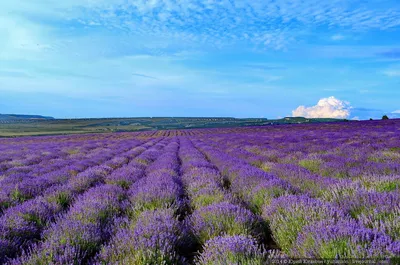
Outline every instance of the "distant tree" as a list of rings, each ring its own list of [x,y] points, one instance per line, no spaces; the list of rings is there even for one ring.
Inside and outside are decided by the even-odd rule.
[[[382,120],[388,120],[390,118],[386,115],[385,114],[382,118]]]
[[[372,121],[374,119],[371,118],[368,120]]]

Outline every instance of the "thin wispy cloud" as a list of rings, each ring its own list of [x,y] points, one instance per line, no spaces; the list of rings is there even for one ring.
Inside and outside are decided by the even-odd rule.
[[[204,44],[220,47],[236,42],[248,42],[261,47],[269,47],[273,49],[282,49],[300,37],[299,28],[303,31],[317,26],[334,27],[341,27],[359,31],[363,31],[372,29],[387,30],[399,26],[400,9],[395,0],[386,2],[394,4],[389,8],[380,8],[374,3],[367,4],[360,1],[337,0],[331,1],[324,1],[310,0],[306,1],[294,0],[266,1],[262,0],[248,1],[212,1],[190,0],[179,1],[165,0],[139,1],[107,1],[103,0],[85,1],[79,1],[45,2],[37,0],[22,0],[17,6],[11,2],[3,4],[3,10],[8,11],[5,16],[12,21],[16,18],[7,14],[20,13],[26,13],[35,19],[30,21],[31,25],[43,24],[48,19],[61,23],[71,28],[81,25],[87,28],[98,28],[118,30],[138,36],[152,36],[164,40],[168,39],[175,44],[189,45]],[[24,31],[19,23],[10,28],[17,29],[16,36],[10,36],[13,43],[21,38],[27,38],[25,45],[33,49],[35,37]],[[334,35],[335,39],[342,39],[342,35]],[[169,45],[161,42],[157,46]]]
[[[259,70],[263,70],[267,71],[274,70],[283,70],[288,69],[284,66],[281,66],[269,64],[261,63],[249,63],[244,65],[244,68],[247,68]]]
[[[382,73],[385,73],[383,74],[389,77],[400,77],[400,69],[388,69],[390,70],[386,70]]]
[[[0,70],[0,77],[15,77],[22,78],[20,77],[27,78],[32,78],[32,76],[22,71],[14,70]]]
[[[152,76],[141,74],[136,73],[132,73],[132,75],[136,76],[141,77],[152,79],[159,79],[157,78]]]
[[[346,59],[373,59],[388,58],[382,54],[384,54],[389,51],[392,50],[394,45],[387,46],[383,45],[364,45],[360,46],[356,45],[349,45],[346,43],[341,45],[312,45],[293,48],[295,50],[299,53],[300,56],[304,56],[308,58],[313,57],[313,58]],[[399,46],[398,43],[395,47]]]
[[[331,90],[338,99],[344,95],[359,105],[367,104],[367,93],[362,93],[371,82],[378,82],[381,92],[392,87],[398,75],[398,69],[389,65],[390,61],[399,60],[400,26],[400,7],[397,0],[372,1],[350,0],[321,1],[317,0],[223,0],[219,1],[201,0],[137,0],[133,1],[119,0],[63,1],[19,0],[18,2],[2,1],[0,12],[0,93],[11,93],[15,96],[35,92],[54,95],[58,97],[70,95],[83,98],[111,97],[116,93],[121,104],[128,98],[145,106],[178,101],[158,99],[182,98],[187,107],[196,107],[189,99],[197,102],[196,110],[205,110],[206,106],[199,101],[218,97],[218,109],[225,112],[229,100],[237,99],[232,116],[244,110],[249,117],[253,113],[277,111],[279,116],[287,114],[292,107],[304,104],[298,101],[310,98],[323,98],[324,89],[335,88]],[[385,94],[375,93],[374,97],[381,105],[394,106],[393,97],[387,99]],[[357,84],[348,85],[348,80],[360,80]],[[270,103],[270,98],[280,100],[281,104]],[[255,102],[259,102],[259,107],[251,107]],[[288,97],[281,91],[290,92]]]
[[[332,36],[331,39],[335,41],[338,41],[346,39],[344,38],[346,37],[340,34],[336,34]]]

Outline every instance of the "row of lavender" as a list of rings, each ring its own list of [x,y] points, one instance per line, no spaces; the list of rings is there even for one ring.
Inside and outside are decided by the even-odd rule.
[[[183,225],[176,217],[184,214],[186,201],[179,175],[178,142],[173,140],[162,150],[147,150],[126,166],[113,172],[106,177],[106,184],[92,189],[85,193],[66,214],[62,216],[46,233],[44,242],[35,247],[31,252],[18,259],[11,262],[11,264],[69,264],[74,263],[81,264],[85,263],[96,264],[161,264],[165,261],[169,264],[185,263],[185,258],[179,254],[178,249],[183,249]]]
[[[189,207],[188,198],[185,194],[181,176],[178,139],[166,139],[164,145],[160,143],[145,151],[139,146],[124,152],[114,146],[113,150],[120,155],[102,163],[98,166],[89,168],[82,172],[68,177],[65,183],[56,184],[46,188],[43,196],[39,195],[5,210],[1,223],[2,239],[1,252],[7,260],[9,264],[81,264],[85,263],[114,264],[159,264],[165,262],[169,264],[186,263],[192,257],[188,252],[195,249],[195,243],[187,221],[183,221]],[[20,258],[9,260],[17,254],[20,248],[27,249]],[[164,147],[169,142],[164,151],[160,146]],[[142,146],[154,144],[150,142]]]
[[[126,216],[119,221],[111,241],[103,247],[99,254],[94,258],[94,264],[187,264],[193,262],[197,264],[262,264],[273,255],[277,255],[277,252],[267,251],[263,245],[267,236],[261,217],[251,212],[239,198],[231,194],[222,176],[216,167],[207,160],[203,153],[197,150],[187,137],[173,140],[165,149],[163,154],[153,163],[146,168],[145,175],[131,186],[128,192],[128,206],[126,212]]]
[[[70,212],[79,207],[79,202],[87,200],[92,200],[97,191],[90,191],[95,187],[108,182],[112,183],[116,180],[112,178],[111,172],[124,165],[132,159],[144,152],[147,148],[152,146],[162,139],[157,139],[143,144],[142,146],[138,146],[138,142],[133,141],[132,145],[125,141],[120,142],[120,146],[116,145],[112,152],[106,152],[101,156],[97,156],[96,160],[88,166],[83,166],[82,169],[87,168],[80,173],[71,174],[58,183],[46,188],[42,188],[42,194],[15,206],[8,208],[0,219],[0,224],[1,258],[8,259],[20,253],[21,249],[29,250],[38,241],[49,238],[52,229],[61,233],[62,240],[60,239],[58,243],[63,244],[67,244],[68,238],[74,234],[62,233],[57,226],[64,218]],[[37,252],[40,247],[35,245],[33,252]],[[51,256],[57,257],[58,254],[51,253]],[[91,211],[98,211],[95,207]],[[58,174],[53,174],[56,179]],[[83,211],[82,216],[87,215]],[[102,193],[100,188],[99,194]],[[83,161],[83,165],[87,164]]]
[[[61,138],[62,141],[56,142],[46,142],[33,143],[26,139],[14,144],[12,140],[7,144],[0,146],[0,184],[2,188],[0,191],[0,213],[9,207],[15,205],[32,198],[57,182],[64,182],[68,179],[70,175],[75,175],[80,172],[89,167],[95,165],[100,161],[108,159],[114,155],[122,152],[142,142],[140,141],[131,139],[127,140],[122,139],[118,140],[103,139],[93,140],[89,138],[84,138],[79,141],[69,141],[67,136],[65,140]]]
[[[382,191],[390,191],[398,188],[400,182],[399,178],[393,178],[400,173],[400,146],[399,131],[400,123],[396,121],[392,124],[380,123],[372,124],[360,122],[349,125],[333,125],[317,126],[311,125],[299,127],[295,126],[279,126],[268,129],[256,129],[243,132],[214,134],[212,137],[216,143],[224,139],[222,148],[227,152],[233,152],[235,156],[243,158],[255,165],[268,171],[275,165],[297,165],[306,169],[312,173],[321,176],[342,179],[358,180],[365,187],[378,189]],[[381,179],[382,175],[393,175],[392,179]]]
[[[179,175],[179,168],[180,164],[177,155],[179,144],[177,140],[173,139],[159,156],[153,163],[146,163],[146,167],[141,177],[134,183],[130,187],[127,193],[127,206],[124,217],[120,220],[115,228],[114,235],[109,243],[103,246],[101,250],[94,260],[93,264],[177,264],[185,262],[184,257],[179,252],[183,245],[185,232],[182,228],[182,223],[178,220],[178,216],[184,212],[185,201],[183,195],[183,189]]]
[[[255,213],[251,212],[235,191],[231,189],[230,180],[224,178],[218,168],[208,160],[204,153],[197,149],[193,143],[187,138],[181,138],[181,144],[180,155],[182,162],[182,179],[189,199],[190,213],[185,220],[191,241],[198,254],[194,258],[196,264],[265,264],[268,258],[275,257],[279,257],[279,253],[267,250],[265,245],[268,232],[262,222],[262,218]]]
[[[215,146],[224,151],[215,156],[215,164],[220,164],[228,175],[239,175],[230,169],[228,161],[232,159],[231,168],[237,167],[241,163],[246,166],[242,159],[284,180],[293,187],[290,193],[299,195],[284,196],[274,188],[275,198],[270,203],[261,195],[254,202],[256,211],[260,208],[256,201],[264,203],[263,214],[270,225],[274,238],[283,251],[294,257],[320,257],[324,258],[347,257],[388,257],[398,255],[400,250],[399,234],[400,216],[399,176],[374,168],[374,175],[362,175],[352,179],[348,178],[339,178],[334,174],[330,177],[313,173],[302,166],[301,152],[309,156],[316,142],[320,140],[326,145],[315,150],[326,152],[341,152],[353,150],[347,154],[355,156],[354,147],[348,148],[352,143],[363,141],[368,148],[375,147],[375,153],[390,150],[393,154],[399,145],[398,126],[383,128],[381,132],[393,136],[385,143],[376,143],[377,139],[373,137],[380,131],[375,128],[357,130],[353,127],[346,140],[341,143],[328,144],[325,140],[327,136],[342,133],[325,128],[325,132],[318,136],[312,130],[301,132],[297,135],[287,136],[291,141],[285,142],[283,136],[279,143],[279,147],[287,145],[293,147],[293,142],[301,142],[300,146],[309,146],[309,149],[301,149],[288,151],[283,148],[272,149],[271,137],[277,138],[276,132],[271,136],[267,132],[250,135],[233,134],[225,135],[217,134],[202,140],[206,143]],[[278,154],[279,152],[299,156],[291,162],[271,158],[270,153]],[[245,176],[242,181],[236,177],[235,183],[246,190],[253,190],[249,183],[249,177]],[[391,163],[398,164],[392,167],[397,167],[399,162],[392,159]],[[261,186],[257,183],[255,190],[259,190]],[[238,158],[233,159],[226,152]],[[300,165],[292,163],[300,160]],[[247,164],[250,172],[251,166]],[[223,136],[225,141],[220,141]]]

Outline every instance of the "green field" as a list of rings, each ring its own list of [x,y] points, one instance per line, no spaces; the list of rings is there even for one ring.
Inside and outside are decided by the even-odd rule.
[[[0,120],[0,137],[30,136],[39,135],[71,134],[76,133],[93,133],[116,132],[155,130],[184,129],[197,128],[215,128],[232,127],[259,126],[277,124],[304,123],[342,121],[334,119],[317,119],[291,118],[275,119],[275,120],[251,118],[246,119],[228,118],[189,118],[156,117],[154,118],[145,117],[141,118],[113,118],[91,119],[10,119]]]

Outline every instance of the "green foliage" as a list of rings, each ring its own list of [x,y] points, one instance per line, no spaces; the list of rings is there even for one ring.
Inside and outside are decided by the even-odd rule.
[[[77,154],[81,151],[78,149],[69,149],[71,150],[67,150],[66,152],[71,155],[76,154]]]
[[[269,205],[272,199],[275,198],[288,194],[288,191],[278,187],[272,187],[270,188],[263,188],[259,189],[256,193],[254,193],[250,201],[249,206],[253,213],[260,214],[262,213],[262,207],[265,205]]]
[[[117,185],[126,190],[129,189],[130,185],[130,182],[129,182],[125,180],[120,180],[116,182],[116,186]]]
[[[3,211],[3,210],[11,206],[10,202],[6,201],[2,201],[4,202],[0,202],[0,215]]]
[[[66,209],[70,204],[72,200],[72,198],[71,196],[68,192],[62,191],[48,198],[49,203],[50,202],[54,202],[59,205],[62,209]]]
[[[204,265],[228,265],[232,264],[249,265],[262,265],[267,264],[264,258],[256,255],[251,256],[242,254],[240,253],[235,253],[227,252],[229,253],[224,253],[223,257],[221,257],[217,260],[215,259],[206,263],[200,261],[195,264]]]
[[[388,120],[390,118],[386,115],[385,114],[382,118],[382,120]]]
[[[390,151],[395,152],[400,152],[400,147],[393,147],[389,149]]]
[[[172,257],[169,255],[165,254],[163,250],[157,249],[140,249],[138,250],[134,249],[129,251],[127,255],[123,258],[121,264],[156,264],[171,265],[175,265],[176,263],[176,257]]]
[[[400,186],[399,183],[393,182],[386,182],[384,183],[383,183],[379,186],[376,187],[376,190],[380,192],[387,192],[394,191],[398,189],[399,189]]]
[[[291,248],[295,241],[298,235],[302,229],[307,223],[307,218],[303,216],[288,216],[286,220],[287,223],[284,223],[284,218],[282,218],[282,226],[277,226],[274,230],[273,236],[281,248],[285,253],[289,253]]]
[[[319,172],[320,167],[322,163],[322,161],[317,160],[305,159],[300,161],[299,160],[299,165],[309,170],[310,172],[315,173]]]
[[[153,211],[159,209],[165,209],[170,208],[175,210],[173,211],[177,211],[179,207],[176,203],[175,199],[169,198],[171,199],[159,199],[155,198],[146,201],[140,198],[136,198],[135,202],[132,206],[128,211],[129,216],[134,219],[138,218],[143,212],[148,211]]]
[[[349,241],[348,243],[348,239],[343,239],[339,240],[333,241],[327,243],[320,246],[320,257],[323,259],[334,259],[338,257],[345,258],[349,258],[353,257],[353,253],[351,253],[351,249],[348,247]]]
[[[39,227],[43,227],[45,224],[45,223],[38,215],[34,214],[24,214],[23,217],[26,221],[34,223],[35,225]]]
[[[24,195],[26,194],[21,193],[17,187],[11,194],[11,199],[14,201],[19,202],[23,202],[30,198],[31,197]]]
[[[265,162],[263,163],[259,166],[262,170],[266,172],[270,172],[272,170],[273,164],[268,162]]]
[[[223,202],[225,199],[224,195],[221,191],[221,193],[217,193],[217,192],[213,194],[205,194],[193,197],[191,201],[191,203],[194,209],[198,209],[212,204],[215,203]]]

